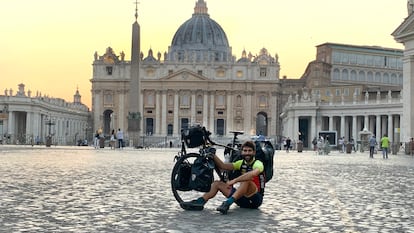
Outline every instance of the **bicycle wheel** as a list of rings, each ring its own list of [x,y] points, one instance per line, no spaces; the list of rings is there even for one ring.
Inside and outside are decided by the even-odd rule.
[[[176,162],[173,168],[171,178],[171,186],[173,194],[178,203],[190,201],[201,197],[204,193],[189,188],[189,181],[191,177],[191,167],[194,163],[195,159],[200,156],[200,154],[194,153],[190,153],[181,156]]]

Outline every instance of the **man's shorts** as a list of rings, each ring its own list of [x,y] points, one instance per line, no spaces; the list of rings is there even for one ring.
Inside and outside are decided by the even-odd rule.
[[[261,205],[263,200],[263,196],[261,193],[257,192],[255,194],[249,197],[242,196],[242,197],[237,200],[235,200],[235,202],[239,207],[243,208],[247,208],[256,209]],[[230,196],[232,196],[236,189],[233,187],[232,191]]]

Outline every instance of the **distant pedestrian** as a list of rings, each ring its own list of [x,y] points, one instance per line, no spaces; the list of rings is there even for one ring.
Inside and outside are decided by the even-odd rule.
[[[291,139],[288,137],[286,140],[286,152],[289,152],[289,150],[291,146]]]
[[[341,137],[339,140],[340,152],[343,153],[345,152],[345,142],[344,137]]]
[[[96,130],[93,140],[94,144],[94,148],[97,149],[99,148],[99,139],[100,137],[99,132],[100,131]]]
[[[370,156],[368,157],[373,158],[375,157],[373,157],[375,149],[375,148],[377,144],[377,142],[375,136],[376,135],[372,135],[369,141],[370,151]]]
[[[124,147],[123,143],[125,142],[123,142],[124,136],[123,131],[119,128],[116,137],[117,135],[118,144],[118,148],[122,148]]]
[[[110,147],[111,149],[115,149],[116,145],[116,141],[115,130],[113,129],[111,133],[110,142]]]
[[[355,153],[356,151],[355,142],[353,138],[351,136],[350,143],[352,147],[352,149]]]
[[[317,151],[318,147],[317,148],[318,141],[316,137],[314,137],[314,139],[312,141],[314,151]]]
[[[384,135],[380,140],[382,150],[383,158],[384,159],[388,159],[388,152],[389,144],[390,142],[388,136],[387,138],[387,134],[384,134]]]

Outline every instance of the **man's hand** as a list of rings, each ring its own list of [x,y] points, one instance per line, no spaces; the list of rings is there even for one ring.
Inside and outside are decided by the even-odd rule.
[[[225,183],[230,186],[231,186],[235,184],[236,183],[237,183],[234,178],[233,180],[229,180]]]

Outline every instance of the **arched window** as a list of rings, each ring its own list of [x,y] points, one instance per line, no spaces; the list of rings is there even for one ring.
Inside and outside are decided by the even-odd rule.
[[[364,71],[360,71],[358,75],[358,81],[365,82],[366,81],[365,72]]]
[[[367,81],[369,82],[373,82],[374,81],[373,77],[373,73],[372,72],[368,72],[367,75]]]
[[[340,78],[340,73],[339,69],[334,69],[333,74],[333,80],[339,80]]]
[[[357,79],[357,74],[355,70],[352,70],[351,73],[351,79],[352,81],[356,81]]]
[[[383,82],[389,84],[387,83],[391,83],[390,80],[389,74],[388,73],[384,73],[383,78]]]
[[[375,75],[375,82],[379,82],[378,83],[382,82],[381,78],[381,74],[378,72],[376,72]]]
[[[342,75],[341,80],[349,80],[349,74],[347,69],[345,69],[342,71]]]

